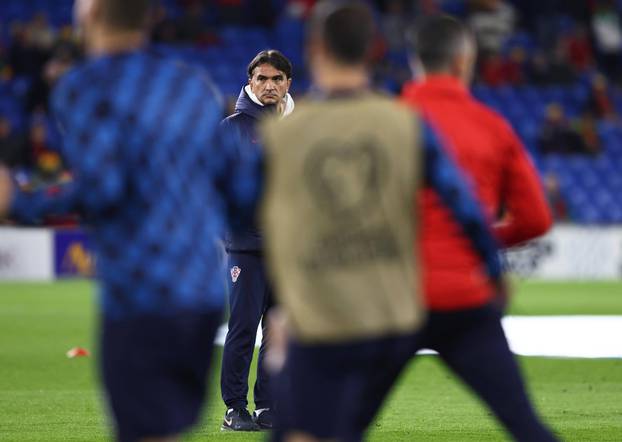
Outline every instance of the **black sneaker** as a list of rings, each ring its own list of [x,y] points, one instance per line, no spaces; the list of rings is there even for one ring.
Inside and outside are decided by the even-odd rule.
[[[258,409],[253,412],[253,420],[257,426],[261,430],[273,430],[274,419],[273,412],[270,408],[264,408],[262,409]]]
[[[258,431],[258,428],[246,408],[242,408],[238,409],[228,409],[225,415],[221,430],[228,431]]]

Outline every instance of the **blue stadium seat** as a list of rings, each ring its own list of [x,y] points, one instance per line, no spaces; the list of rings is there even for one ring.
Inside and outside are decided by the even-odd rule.
[[[492,91],[487,86],[483,85],[475,85],[472,90],[473,95],[479,100],[486,104],[489,104],[497,100]]]
[[[533,50],[536,46],[535,42],[533,38],[530,33],[524,32],[518,32],[509,37],[505,42],[503,51],[507,53],[510,50],[517,47],[523,48],[527,50]]]
[[[589,96],[589,88],[585,85],[581,83],[577,83],[569,88],[569,93],[573,101],[578,105],[583,106],[587,103]]]
[[[467,6],[464,0],[444,0],[446,1],[440,2],[440,6],[443,12],[457,17],[462,17],[466,15],[467,11]]]
[[[549,172],[558,173],[564,168],[564,164],[563,159],[556,155],[550,154],[551,155],[540,156],[540,163],[544,171]]]

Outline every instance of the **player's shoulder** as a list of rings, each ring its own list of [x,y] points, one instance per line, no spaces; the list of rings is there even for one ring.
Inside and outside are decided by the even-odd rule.
[[[94,94],[98,93],[105,94],[105,90],[106,83],[100,82],[100,74],[94,66],[92,62],[87,61],[73,67],[58,80],[51,93],[50,102],[53,108],[58,112],[64,109],[72,109],[79,104],[79,98],[84,96],[85,93]]]
[[[234,133],[238,135],[241,134],[243,127],[248,127],[252,122],[246,120],[247,116],[245,114],[238,112],[230,115],[220,121],[219,126],[219,130],[223,133]]]
[[[193,65],[173,56],[163,54],[150,48],[148,48],[127,59],[124,64],[116,70],[127,80],[126,84],[133,85],[142,91],[138,103],[143,104],[146,96],[160,97],[157,105],[166,104],[173,108],[192,107],[203,113],[217,114],[222,115],[223,99],[206,70],[199,66]],[[128,87],[123,90],[119,89],[117,99],[121,108],[127,108],[134,109],[137,105],[128,101],[126,95],[131,95],[133,87]],[[172,108],[170,112],[176,112]]]
[[[251,122],[252,119],[253,118],[242,112],[237,112],[237,111],[232,114],[227,116],[221,121],[221,125],[225,127],[233,127],[243,125]]]
[[[220,94],[205,69],[185,62],[174,56],[164,54],[151,47],[149,47],[124,56],[116,58],[112,57],[107,61],[102,61],[99,65],[95,64],[84,67],[105,76],[106,80],[121,81],[126,80],[126,84],[137,87],[148,86],[147,92],[154,90],[173,90],[190,89],[207,102],[213,101],[222,102]],[[115,87],[122,95],[128,91]]]
[[[77,89],[83,88],[90,81],[91,83],[94,79],[92,66],[89,62],[79,64],[73,67],[59,79],[54,89],[55,95],[61,95],[66,94]]]
[[[214,101],[222,102],[222,97],[218,89],[212,79],[207,70],[200,66],[191,64],[179,59],[151,54],[163,68],[171,69],[175,71],[177,75],[183,77],[185,83],[190,86],[201,90],[202,94],[209,95]]]
[[[378,92],[370,92],[359,95],[347,96],[343,98],[336,98],[320,99],[313,97],[307,97],[301,100],[296,107],[296,112],[281,121],[291,125],[305,124],[305,122],[321,117],[327,120],[333,120],[337,116],[342,117],[354,114],[359,116],[366,115],[373,115],[382,120],[393,121],[399,116],[408,117],[412,117],[412,111],[392,97]]]
[[[413,109],[401,101],[392,96],[386,94],[382,92],[373,92],[366,96],[359,104],[355,114],[365,118],[369,123],[370,127],[374,127],[378,130],[395,134],[399,136],[407,136],[412,133],[413,128],[417,128],[421,129],[422,119],[417,110]]]
[[[354,129],[358,132],[364,131],[386,139],[388,133],[393,137],[405,139],[416,137],[416,117],[412,111],[390,96],[370,92],[368,93],[328,97],[307,97],[299,101],[294,112],[285,118],[269,118],[264,120],[259,128],[266,140],[278,138],[296,141],[308,136],[313,138],[318,134],[328,134],[335,137],[351,137]]]

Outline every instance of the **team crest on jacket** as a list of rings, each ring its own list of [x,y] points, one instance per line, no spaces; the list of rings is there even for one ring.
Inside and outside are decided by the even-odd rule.
[[[241,272],[241,269],[237,266],[235,266],[230,269],[231,277],[233,283],[237,282],[239,276]]]

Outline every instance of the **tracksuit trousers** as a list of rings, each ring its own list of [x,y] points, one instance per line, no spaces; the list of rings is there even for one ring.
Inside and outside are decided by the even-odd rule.
[[[228,264],[230,290],[229,297],[230,315],[222,362],[221,383],[222,398],[228,408],[247,408],[248,381],[249,371],[254,351],[258,325],[262,324],[263,337],[260,348],[257,369],[257,377],[254,387],[254,398],[256,409],[265,408],[272,408],[271,390],[269,384],[268,374],[264,367],[264,360],[268,338],[265,315],[273,305],[273,295],[267,279],[262,255],[258,253],[247,252],[243,253],[230,253]]]

